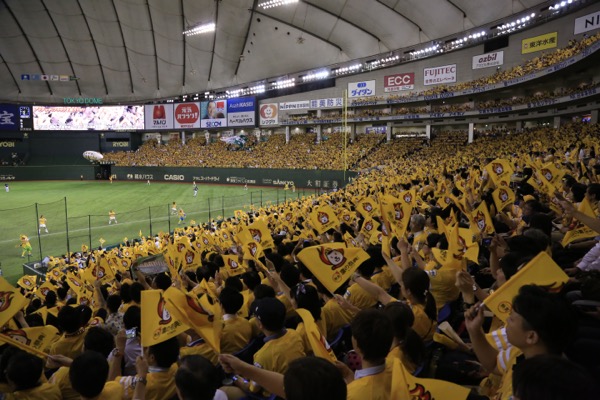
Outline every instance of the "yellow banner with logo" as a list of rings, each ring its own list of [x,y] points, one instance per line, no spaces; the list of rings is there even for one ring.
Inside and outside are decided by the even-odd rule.
[[[557,47],[558,37],[557,32],[553,32],[546,34],[524,39],[522,41],[522,54],[526,54],[540,51]]]

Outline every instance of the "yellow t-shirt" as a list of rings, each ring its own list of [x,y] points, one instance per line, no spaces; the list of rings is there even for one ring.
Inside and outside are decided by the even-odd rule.
[[[339,305],[335,299],[329,299],[322,308],[322,317],[324,318],[326,325],[327,337],[329,341],[335,337],[341,328],[349,324],[352,319],[352,315],[349,311],[345,310]]]
[[[425,314],[424,306],[418,304],[414,305],[410,304],[411,308],[413,312],[415,320],[412,327],[419,336],[425,341],[429,341],[433,340],[433,336],[435,332],[437,326],[437,322],[430,320],[426,313]]]
[[[39,224],[42,225],[46,225],[47,219],[45,218],[39,218]]]
[[[304,347],[302,340],[298,333],[292,330],[287,330],[282,335],[271,339],[267,338],[265,344],[254,356],[254,362],[255,366],[271,371],[283,374],[287,371],[289,363],[298,358],[305,357]]]
[[[399,345],[397,345],[391,349],[386,358],[386,369],[390,374],[393,369],[393,363],[395,359],[399,359],[406,369],[408,371],[412,374],[416,369],[416,365],[411,361],[408,358],[404,353]]]
[[[457,299],[460,293],[459,289],[455,286],[457,270],[449,268],[442,268],[438,269],[431,269],[426,271],[430,279],[430,291],[436,302],[436,307],[438,311],[447,303],[454,301]]]
[[[176,395],[175,380],[175,374],[177,369],[177,365],[175,362],[168,370],[157,372],[150,372],[147,374],[146,395],[145,400],[160,400],[169,399]],[[120,376],[114,379],[122,386],[124,392],[122,399],[127,400],[131,400],[135,389],[135,386],[133,382],[134,376]]]
[[[376,284],[382,288],[387,292],[396,281],[393,275],[388,266],[383,266],[381,271],[374,273],[371,277],[371,281]]]
[[[313,350],[307,335],[305,327],[303,322],[300,322],[295,330],[302,339],[305,355],[309,355],[313,354]],[[321,315],[321,319],[315,322],[318,328],[320,333],[326,338],[327,337],[326,322],[323,313]]]
[[[347,387],[347,400],[386,400],[390,398],[391,384],[391,374],[384,370],[385,371],[372,375],[362,377],[351,382]]]
[[[221,335],[221,354],[232,354],[237,352],[244,348],[249,343],[252,338],[252,327],[249,321],[239,317],[234,318],[223,322],[223,329]]]
[[[508,400],[512,399],[513,392],[512,383],[513,366],[517,363],[517,358],[523,355],[521,351],[513,346],[511,346],[506,350],[500,351],[497,357],[497,369],[502,375],[500,386],[495,395],[490,398],[494,400]]]
[[[80,396],[72,387],[70,380],[69,375],[70,368],[62,366],[50,377],[49,383],[56,385],[59,389],[61,393],[63,400],[79,400]]]
[[[197,344],[193,344],[180,348],[180,358],[189,355],[198,355],[202,356],[210,361],[214,365],[218,365],[218,354],[206,343],[201,341]]]
[[[19,391],[16,391],[12,393],[7,393],[5,399],[8,400],[61,400],[62,398],[60,391],[58,387],[49,383],[43,383],[41,385],[31,389]]]
[[[85,330],[82,328],[78,333],[74,334],[68,336],[64,335],[54,343],[52,345],[50,349],[50,355],[54,355],[59,354],[74,359],[83,352],[83,347],[85,335]]]
[[[372,308],[378,301],[370,295],[370,294],[357,284],[354,283],[350,286],[349,286],[344,296],[352,305],[361,309]]]
[[[124,395],[124,390],[122,386],[118,382],[114,381],[107,381],[98,399],[99,400],[121,400]]]

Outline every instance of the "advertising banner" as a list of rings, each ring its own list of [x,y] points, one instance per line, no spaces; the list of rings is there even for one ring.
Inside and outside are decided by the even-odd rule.
[[[92,106],[88,107],[72,106],[33,106],[33,112],[34,126],[35,130],[70,130],[74,131],[95,130],[103,131],[112,130],[140,130],[144,129],[144,106]]]
[[[201,102],[201,128],[219,128],[227,126],[227,100],[216,100],[212,101],[207,101]]]
[[[494,52],[485,54],[477,55],[472,58],[472,69],[480,69],[502,65],[503,65],[503,51]]]
[[[522,40],[522,54],[526,54],[545,50],[557,47],[557,32],[547,33],[549,34],[540,35],[535,37],[527,38]]]
[[[173,104],[156,104],[154,105],[148,105],[144,106],[145,122],[145,130],[169,129],[173,129]]]
[[[283,111],[286,110],[291,110],[306,109],[310,108],[310,102],[311,101],[307,100],[306,101],[288,102],[283,102],[279,103],[279,109]]]
[[[228,127],[247,126],[256,126],[256,122],[255,118],[256,112],[256,102],[254,97],[247,97],[245,98],[241,98],[229,99],[227,103],[227,123]]]
[[[415,78],[415,74],[411,72],[412,73],[402,73],[393,75],[385,76],[384,79],[384,92],[388,93],[390,92],[394,92],[414,89]]]
[[[312,109],[323,108],[342,107],[343,105],[343,99],[341,98],[328,98],[324,99],[316,99],[310,100],[310,108]]]
[[[174,128],[200,128],[200,103],[197,102],[193,103],[183,103],[174,105]]]
[[[269,103],[267,104],[262,104],[259,110],[260,126],[278,125],[278,103]]]
[[[456,64],[437,67],[427,68],[424,69],[424,85],[432,85],[450,83],[456,82]]]
[[[600,27],[600,11],[593,13],[580,17],[575,20],[574,33],[575,35],[583,33],[597,29]]]
[[[33,131],[33,113],[32,106],[19,106],[20,130],[23,131]]]
[[[15,130],[19,130],[19,115],[17,111],[17,107],[14,105],[8,105],[0,104],[0,130],[9,130],[13,131]]]
[[[371,81],[352,82],[348,83],[348,97],[350,98],[363,97],[374,96],[376,91],[376,80],[369,80]]]

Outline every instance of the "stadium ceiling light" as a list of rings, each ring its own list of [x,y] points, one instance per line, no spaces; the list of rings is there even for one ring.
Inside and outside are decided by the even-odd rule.
[[[198,25],[184,31],[183,34],[187,36],[192,36],[215,31],[216,27],[216,23],[207,23],[209,24]]]
[[[298,3],[299,0],[268,0],[270,1],[265,1],[259,4],[258,6],[264,9],[267,9],[290,4]]]

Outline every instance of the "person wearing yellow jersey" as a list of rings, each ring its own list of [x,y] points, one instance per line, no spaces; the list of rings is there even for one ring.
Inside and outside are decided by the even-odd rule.
[[[390,318],[394,335],[393,341],[391,349],[386,358],[386,370],[392,371],[394,359],[399,359],[404,366],[410,373],[414,373],[417,368],[425,359],[425,347],[422,340],[418,335],[411,327],[414,323],[414,316],[412,311],[406,303],[400,302],[391,302],[386,305],[383,310],[386,315]]]
[[[123,398],[123,388],[117,383],[113,381],[107,382],[109,371],[109,365],[105,357],[101,354],[95,351],[86,351],[74,359],[69,369],[68,376],[73,389],[78,395],[77,399],[88,400],[118,400]],[[63,400],[68,398],[63,396]]]
[[[173,201],[171,207],[171,214],[173,215],[177,215],[177,209],[178,211],[177,205],[175,201]]]
[[[418,252],[427,242],[427,236],[428,234],[425,230],[426,220],[424,216],[420,214],[416,214],[411,216],[409,226],[412,238],[413,238],[412,243],[413,248]]]
[[[77,309],[70,306],[63,306],[58,313],[58,322],[64,331],[63,335],[50,347],[49,355],[62,355],[73,359],[83,352],[83,348],[85,335],[85,329],[81,326],[80,313]]]
[[[507,349],[499,352],[487,341],[482,328],[484,318],[482,305],[478,304],[465,312],[465,322],[475,353],[485,369],[502,376],[499,390],[490,398],[494,400],[508,400],[513,398],[512,377],[514,367],[524,360],[547,354],[561,355],[576,331],[576,316],[571,312],[563,299],[557,294],[552,294],[535,285],[526,285],[520,288],[518,295],[513,300],[512,311],[506,323],[506,333],[510,345]]]
[[[233,288],[225,286],[219,295],[219,300],[223,313],[223,329],[221,335],[221,353],[228,354],[233,354],[241,350],[249,343],[252,338],[252,327],[249,321],[243,318],[237,316],[238,311],[240,310],[244,303],[243,295]]]
[[[179,217],[178,225],[185,222],[186,215],[183,209],[181,208],[179,208],[178,213],[178,219]]]
[[[355,371],[353,377],[350,370],[346,368],[343,373],[348,384],[347,400],[382,400],[389,399],[391,388],[391,373],[386,372],[386,357],[391,347],[393,340],[393,331],[390,319],[381,310],[371,309],[366,309],[360,311],[351,322],[353,349],[362,357],[362,368]]]
[[[300,308],[308,310],[311,314],[320,333],[323,337],[327,338],[328,333],[324,314],[322,312],[320,304],[320,299],[316,287],[304,283],[300,283],[290,290],[290,294],[293,306],[296,309]],[[313,353],[312,347],[307,336],[306,329],[303,322],[300,322],[295,330],[302,338],[304,347],[304,351],[307,355]]]
[[[116,213],[115,211],[111,209],[109,212],[109,225],[110,225],[114,222],[116,225],[118,222],[116,218]]]
[[[16,400],[20,399],[35,400],[61,400],[62,398],[60,391],[56,386],[46,382],[41,384],[42,374],[44,365],[42,359],[38,357],[25,352],[19,351],[11,356],[6,367],[5,373],[6,379],[12,392],[6,394],[4,398],[8,400]]]
[[[20,235],[20,239],[21,243],[20,246],[23,250],[22,253],[21,258],[24,258],[26,253],[29,256],[33,255],[32,254],[32,246],[31,246],[29,238],[25,235]]]
[[[47,223],[47,219],[43,216],[45,215],[41,215],[39,219],[39,227],[38,232],[40,235],[43,228],[47,234],[48,232],[49,234],[46,223]]]
[[[119,382],[124,390],[124,394],[122,398],[125,400],[131,400],[138,384],[146,385],[145,400],[158,400],[169,399],[176,395],[175,380],[175,375],[177,368],[177,360],[179,356],[179,345],[178,341],[175,337],[149,347],[145,348],[143,358],[147,360],[148,366],[148,372],[145,379],[141,375],[129,376],[119,376],[121,371],[121,364],[124,348],[124,335],[117,335],[117,347],[111,355],[109,361],[111,364],[109,379]]]

